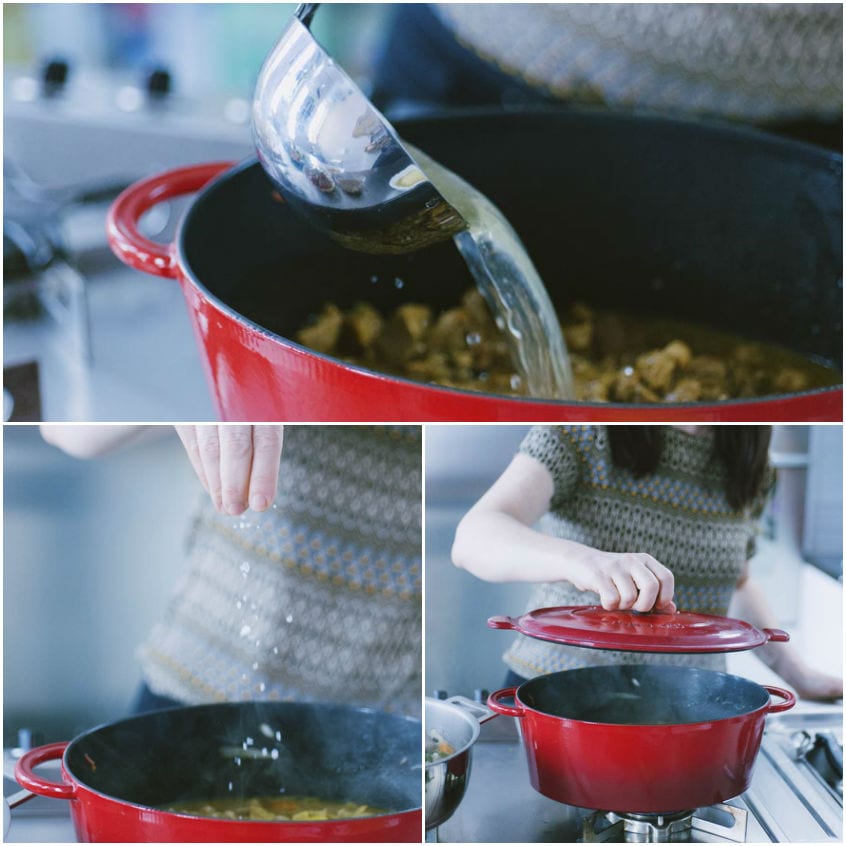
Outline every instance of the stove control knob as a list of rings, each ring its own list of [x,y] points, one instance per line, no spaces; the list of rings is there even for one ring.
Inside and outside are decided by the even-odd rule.
[[[65,88],[70,72],[70,66],[67,60],[60,57],[54,57],[46,62],[43,67],[41,77],[43,94],[47,97],[52,97],[61,94]]]
[[[172,86],[172,78],[171,74],[166,68],[160,67],[155,67],[148,75],[145,83],[145,87],[148,97],[152,100],[160,101],[167,97],[171,92]]]

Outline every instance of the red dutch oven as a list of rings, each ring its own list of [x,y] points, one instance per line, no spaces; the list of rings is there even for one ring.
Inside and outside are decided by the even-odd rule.
[[[231,703],[162,710],[96,728],[67,743],[55,743],[29,751],[16,764],[16,778],[22,786],[38,794],[70,801],[72,818],[79,840],[90,842],[419,842],[422,835],[421,785],[421,728],[420,721],[350,706],[297,703]],[[262,821],[207,818],[163,810],[162,805],[195,799],[286,795],[363,803],[385,811],[375,816],[325,821]],[[60,758],[62,782],[47,781],[33,770],[38,764]]]
[[[684,667],[625,666],[581,668],[539,677],[519,686],[498,690],[489,697],[487,705],[498,713],[519,718],[532,786],[543,795],[569,805],[625,813],[669,813],[692,810],[738,796],[748,788],[763,733],[766,714],[791,709],[796,699],[787,689],[760,685],[729,674]],[[784,700],[774,705],[770,700],[770,694]],[[513,697],[513,706],[501,701]]]
[[[597,307],[691,321],[782,346],[839,368],[842,360],[842,158],[825,150],[741,128],[601,111],[540,111],[512,113],[477,113],[425,118],[398,124],[400,134],[473,183],[498,204],[520,233],[559,310],[580,299]],[[472,281],[451,242],[405,256],[371,256],[345,250],[314,230],[283,203],[257,162],[236,165],[217,163],[181,168],[137,183],[116,200],[107,219],[110,246],[125,263],[151,274],[177,279],[183,290],[218,413],[224,420],[393,421],[841,421],[842,388],[820,386],[796,394],[714,403],[635,405],[559,402],[508,397],[444,388],[380,374],[310,351],[290,339],[328,301],[345,308],[363,299],[386,312],[405,302],[426,302],[438,309],[454,306]],[[139,220],[147,209],[171,197],[199,191],[171,244],[156,244],[139,233]]]
[[[487,705],[498,714],[518,717],[532,785],[545,796],[569,805],[622,813],[669,814],[704,807],[742,794],[749,786],[768,714],[792,709],[796,698],[788,690],[762,685],[726,673],[689,667],[641,664],[588,667],[540,676],[518,686],[492,692]],[[509,628],[541,639],[587,647],[652,652],[696,653],[734,651],[788,638],[780,629],[759,630],[742,621],[691,613],[639,615],[631,612],[609,612],[593,606],[540,609],[520,618],[494,617],[488,623],[495,628]]]

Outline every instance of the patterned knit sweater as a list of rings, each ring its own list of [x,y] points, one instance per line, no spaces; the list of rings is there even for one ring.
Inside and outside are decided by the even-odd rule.
[[[165,614],[140,649],[144,678],[153,691],[189,704],[256,699],[348,702],[413,713],[419,712],[421,692],[421,438],[420,427],[287,426],[276,501],[269,511],[232,517],[217,513],[206,496],[189,538],[186,567]]]
[[[541,462],[551,474],[555,486],[550,509],[541,527],[548,533],[608,552],[647,552],[670,569],[675,577],[675,601],[678,609],[725,616],[742,567],[754,551],[758,520],[774,483],[774,472],[770,470],[760,495],[741,513],[729,507],[724,491],[725,469],[713,455],[713,434],[707,429],[693,434],[665,426],[663,452],[655,472],[639,478],[613,465],[606,427],[559,427],[532,428],[519,450]],[[524,678],[582,666],[628,663],[671,663],[723,669],[723,656],[660,655],[597,650],[565,646],[519,636],[503,656],[507,665]],[[554,606],[599,604],[598,594],[577,590],[570,582],[564,581],[535,585],[526,610]]]
[[[842,10],[839,4],[775,3],[442,3],[432,7],[463,45],[485,60],[556,97],[572,101],[603,102],[612,107],[637,107],[761,120],[813,115],[835,118],[842,110]]]

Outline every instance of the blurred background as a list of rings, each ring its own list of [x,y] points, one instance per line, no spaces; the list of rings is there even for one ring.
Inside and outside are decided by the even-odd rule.
[[[253,84],[263,61],[296,6],[292,4],[36,4],[4,4],[4,355],[5,419],[16,421],[63,420],[214,420],[215,416],[179,286],[155,280],[121,266],[105,244],[105,217],[109,204],[121,189],[139,179],[178,166],[213,160],[241,160],[253,154],[249,122]],[[379,4],[327,4],[314,21],[316,35],[367,91],[392,7]],[[157,207],[144,222],[147,235],[170,241],[184,203],[177,200]]]
[[[100,75],[143,86],[155,69],[168,72],[173,93],[188,98],[223,100],[227,98],[250,98],[258,69],[297,4],[252,3],[186,4],[101,3],[77,4],[4,3],[4,64],[7,71],[27,73],[38,83],[37,70],[46,71],[49,61],[67,63],[67,82],[75,85]],[[315,18],[313,31],[324,46],[367,89],[371,88],[373,64],[393,8],[391,4],[329,3]],[[26,84],[18,81],[13,91],[21,99],[26,92]]]
[[[476,691],[501,687],[506,672],[501,657],[514,635],[486,628],[488,616],[523,614],[530,590],[527,585],[486,583],[453,566],[449,556],[457,522],[508,465],[529,428],[521,426],[431,426],[426,426],[426,519],[425,674],[426,696],[438,690],[473,697]],[[840,426],[775,426],[770,458],[779,471],[776,493],[763,518],[763,533],[750,572],[762,585],[782,627],[790,633],[792,641],[821,668],[839,675],[843,665],[842,580],[842,431]],[[781,681],[749,653],[729,655],[729,670],[769,685]]]
[[[192,512],[202,493],[173,428],[164,426],[146,441],[96,459],[80,461],[45,443],[36,426],[5,426],[3,436],[4,475],[3,552],[3,688],[4,748],[15,747],[32,735],[34,744],[72,738],[83,729],[127,715],[141,679],[134,652],[164,608],[169,592],[178,577]]]

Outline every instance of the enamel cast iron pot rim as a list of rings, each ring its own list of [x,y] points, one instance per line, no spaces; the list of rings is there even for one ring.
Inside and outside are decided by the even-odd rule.
[[[420,801],[420,721],[366,708],[318,703],[255,703],[230,703],[172,708],[132,717],[91,729],[70,742],[50,744],[27,752],[16,765],[16,776],[21,785],[39,795],[71,800],[71,814],[78,837],[85,842],[119,841],[206,842],[280,841],[317,842],[418,842],[423,822]],[[371,816],[321,821],[277,821],[216,819],[167,810],[163,807],[175,801],[233,796],[242,797],[271,795],[312,796],[371,805],[386,811]],[[60,783],[43,778],[32,771],[39,763],[60,758],[62,762]],[[257,750],[264,746],[277,754],[249,756],[239,751],[251,736]]]
[[[402,376],[384,373],[344,361],[338,358],[304,346],[292,339],[278,335],[240,313],[209,290],[193,270],[185,252],[184,233],[189,230],[192,216],[196,214],[197,203],[191,205],[180,221],[177,232],[176,253],[183,274],[216,308],[249,331],[283,343],[299,354],[315,358],[332,365],[379,380],[388,386],[394,383],[400,383],[419,391],[432,392],[433,396],[444,392],[474,399],[480,396],[478,392],[454,387],[420,382]],[[674,410],[678,410],[687,419],[694,419],[687,413],[713,404],[704,402],[646,403],[613,404],[580,400],[576,403],[581,409],[597,411],[602,418],[601,412],[613,407],[633,410],[647,408],[655,409],[668,419],[672,419]],[[732,399],[719,401],[719,407],[728,410],[733,407],[741,410],[750,405],[784,397],[807,396],[824,396],[831,393],[831,388],[817,388],[789,394],[775,394],[749,399]],[[203,188],[203,193],[214,188],[217,182],[232,178],[258,165],[257,160],[250,158],[238,163],[234,162]],[[525,406],[546,406],[555,401],[542,398],[496,394],[484,394],[489,397],[502,399]],[[568,405],[569,401],[560,401],[560,405]]]
[[[306,347],[292,339],[278,335],[243,315],[209,290],[194,272],[187,258],[184,245],[184,233],[189,230],[192,217],[196,212],[197,204],[192,204],[180,221],[177,232],[176,248],[179,264],[185,277],[220,311],[249,331],[282,342],[297,353],[318,359],[329,364],[382,381],[387,386],[397,382],[421,391],[430,391],[436,395],[443,392],[460,396],[475,398],[479,396],[478,392],[454,387],[420,382],[402,376],[384,373],[344,361],[336,357]],[[806,396],[824,396],[831,393],[831,388],[817,388],[789,394],[775,394],[749,399],[732,399],[719,401],[719,407],[729,409],[733,407],[741,409],[747,406],[783,397]],[[676,409],[682,413],[699,409],[712,404],[704,402],[676,402],[671,404],[663,403],[638,403],[624,404],[623,408],[637,409],[650,408],[663,411],[669,420]],[[232,178],[258,164],[256,159],[247,159],[238,163],[234,163],[203,188],[203,193],[213,188],[217,182]],[[526,406],[546,406],[555,401],[542,398],[496,394],[484,394],[489,397],[503,399]],[[600,413],[621,404],[614,404],[579,400],[576,404],[586,410],[594,410]],[[569,401],[559,401],[562,406]],[[686,415],[684,419],[694,419]]]
[[[574,278],[602,304],[611,297],[622,311],[658,307],[649,280],[661,276],[663,311],[683,319],[696,318],[740,334],[753,313],[750,339],[780,340],[807,355],[839,360],[842,343],[838,321],[843,303],[835,283],[842,265],[839,157],[816,148],[750,130],[639,115],[569,110],[431,117],[399,125],[401,133],[489,193],[517,227],[549,284],[550,245],[562,242],[573,263]],[[357,420],[368,419],[530,421],[751,421],[842,420],[842,389],[824,388],[745,400],[650,405],[567,402],[481,393],[421,383],[368,370],[310,350],[287,338],[327,301],[339,302],[352,293],[342,270],[352,267],[360,277],[374,258],[342,250],[270,198],[273,187],[256,161],[232,167],[230,163],[179,169],[133,186],[113,205],[109,218],[110,243],[124,262],[150,273],[180,279],[216,405],[222,419]],[[443,307],[457,299],[451,262],[459,262],[451,245],[445,243],[413,255],[421,281],[406,286],[403,297]],[[139,213],[165,198],[200,190],[181,222],[175,242],[165,249],[137,237]],[[568,187],[567,198],[580,212],[562,232],[537,213],[538,196],[555,197],[537,183],[539,166]],[[273,272],[248,290],[260,303],[245,307],[243,274],[272,266]],[[455,137],[487,139],[485,156],[467,160]],[[399,303],[398,293],[382,290],[373,305],[384,310]],[[521,150],[536,157],[511,158],[507,174],[500,165],[504,149]],[[670,208],[673,215],[658,232],[650,221],[666,218]],[[567,297],[587,298],[568,284]],[[281,323],[261,318],[276,311]],[[564,138],[570,157],[559,155]],[[642,211],[632,218],[634,197]],[[524,139],[545,149],[532,152]],[[722,318],[707,314],[719,305]],[[629,273],[630,285],[618,284]]]
[[[765,715],[787,710],[796,703],[791,692],[772,686],[762,686],[730,674],[681,666],[615,665],[575,669],[538,677],[518,686],[492,692],[487,705],[497,713],[518,718],[532,786],[546,797],[578,807],[622,813],[675,813],[715,804],[742,794],[749,786],[764,729]]]

